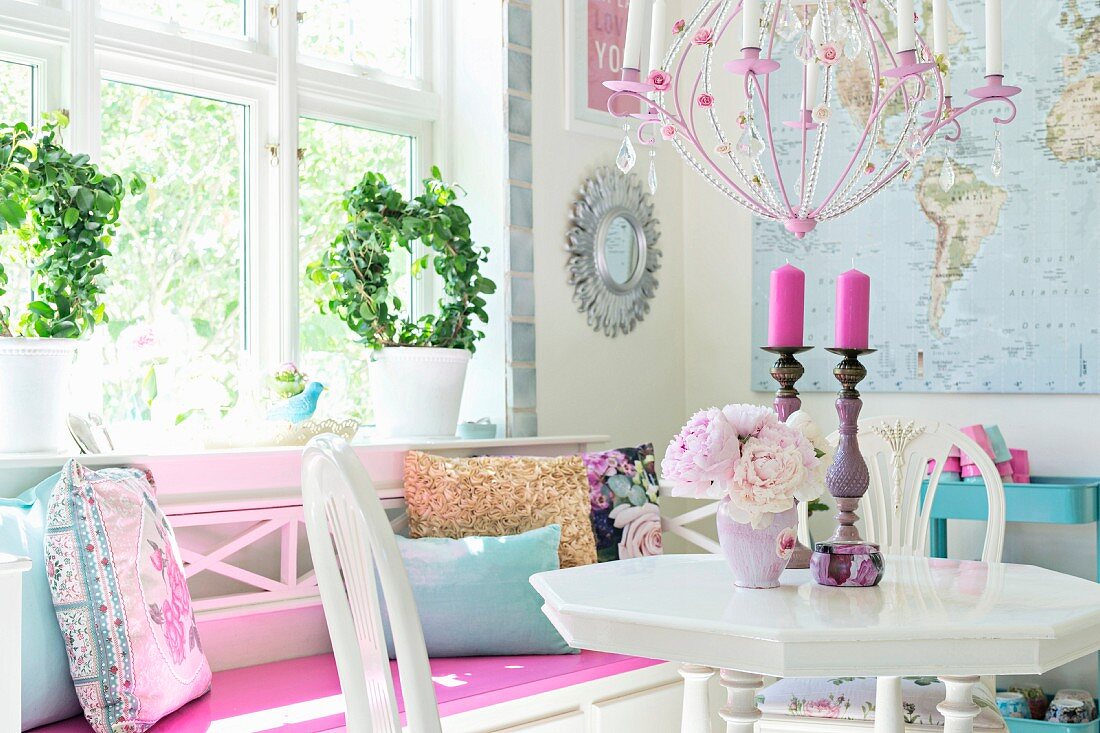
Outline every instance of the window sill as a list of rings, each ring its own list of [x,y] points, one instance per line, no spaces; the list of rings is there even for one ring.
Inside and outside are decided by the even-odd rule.
[[[72,457],[88,467],[139,466],[152,471],[161,503],[169,514],[228,510],[246,507],[252,509],[300,504],[301,445],[232,449],[151,453],[55,454],[0,454],[0,496],[15,496],[57,471]],[[393,438],[353,441],[355,451],[368,470],[376,489],[385,498],[400,497],[403,483],[404,455],[410,450],[423,450],[451,456],[498,455],[518,454],[550,456],[579,453],[610,439],[603,435],[582,435],[472,440],[453,438]]]

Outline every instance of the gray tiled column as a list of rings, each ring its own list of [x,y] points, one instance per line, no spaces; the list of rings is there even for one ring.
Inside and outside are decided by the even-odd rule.
[[[508,244],[506,253],[507,371],[507,432],[509,436],[524,437],[537,435],[536,395],[536,366],[533,231],[532,95],[532,36],[530,3],[522,0],[509,0],[504,7],[504,19],[507,66],[507,142],[508,200],[505,238]]]

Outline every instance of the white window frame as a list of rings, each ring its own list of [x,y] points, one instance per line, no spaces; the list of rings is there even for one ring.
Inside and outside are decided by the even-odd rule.
[[[447,51],[436,40],[447,37],[440,25],[450,13],[429,10],[438,0],[413,0],[414,30],[412,45],[414,79],[392,77],[375,70],[298,57],[297,24],[285,25],[285,18],[297,18],[297,0],[243,0],[246,23],[244,35],[218,35],[100,7],[100,0],[0,0],[0,57],[36,65],[37,111],[75,107],[67,137],[75,148],[98,159],[100,133],[99,102],[103,78],[243,104],[248,110],[246,234],[246,350],[252,367],[265,371],[298,357],[300,264],[298,254],[297,126],[300,116],[411,136],[413,185],[428,174],[432,164],[447,165],[440,129],[443,104],[438,83]],[[416,312],[426,312],[434,305],[433,283],[427,277],[415,283],[413,301]],[[279,144],[278,165],[270,164],[269,145]],[[289,56],[281,56],[280,42],[292,38]],[[278,25],[269,21],[270,5],[278,6]]]

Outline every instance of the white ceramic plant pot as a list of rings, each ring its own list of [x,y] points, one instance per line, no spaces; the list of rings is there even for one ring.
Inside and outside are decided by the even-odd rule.
[[[372,357],[369,366],[370,389],[374,404],[376,425],[380,434],[393,437],[438,436],[455,436],[467,368],[471,355],[468,350],[425,347],[386,347]]]
[[[70,339],[0,337],[0,453],[60,452],[67,443],[65,439],[71,369],[78,342]]]

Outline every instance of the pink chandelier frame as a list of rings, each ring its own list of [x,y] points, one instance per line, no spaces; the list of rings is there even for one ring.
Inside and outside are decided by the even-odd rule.
[[[771,0],[764,4],[758,46],[741,48],[741,57],[722,63],[715,49],[731,30],[740,30],[741,0],[703,0],[693,17],[680,25],[657,71],[667,74],[661,89],[643,78],[639,69],[624,69],[621,81],[604,82],[613,91],[607,106],[614,117],[638,120],[637,141],[651,147],[661,138],[669,139],[686,163],[726,196],[764,219],[779,221],[799,239],[820,223],[846,214],[867,201],[914,167],[937,133],[944,129],[947,143],[956,143],[964,133],[960,118],[980,105],[995,103],[1007,107],[1007,114],[992,118],[996,126],[1012,123],[1017,108],[1011,99],[1021,88],[1004,84],[1003,74],[986,75],[985,85],[969,90],[970,103],[955,107],[945,82],[945,69],[921,34],[916,33],[916,48],[896,52],[868,6],[877,2],[891,18],[897,11],[891,0]],[[821,164],[827,150],[830,111],[836,97],[837,64],[827,65],[815,58],[803,64],[801,100],[807,100],[811,64],[819,64],[824,112],[816,121],[813,109],[790,110],[789,118],[781,121],[772,102],[772,73],[780,67],[780,44],[776,29],[783,13],[794,12],[804,33],[810,34],[809,17],[815,7],[820,17],[822,44],[843,45],[834,21],[837,8],[861,38],[859,54],[846,62],[866,65],[872,89],[869,112],[858,141],[839,177],[831,183],[821,181]],[[720,74],[741,76],[746,107],[739,117],[738,136],[753,135],[765,148],[754,156],[728,135],[719,118],[719,104],[732,98]],[[799,131],[801,139],[798,180],[790,184],[784,177],[776,145],[777,122]],[[884,159],[881,165],[871,164],[876,142],[884,135],[886,120],[901,103],[899,138],[878,152]],[[999,174],[1000,134],[995,135],[994,170]],[[689,58],[702,54],[696,73],[684,69]],[[710,43],[693,42],[699,32],[710,30]],[[799,64],[804,61],[792,53],[789,60]],[[701,94],[709,98],[710,104],[700,104]]]

